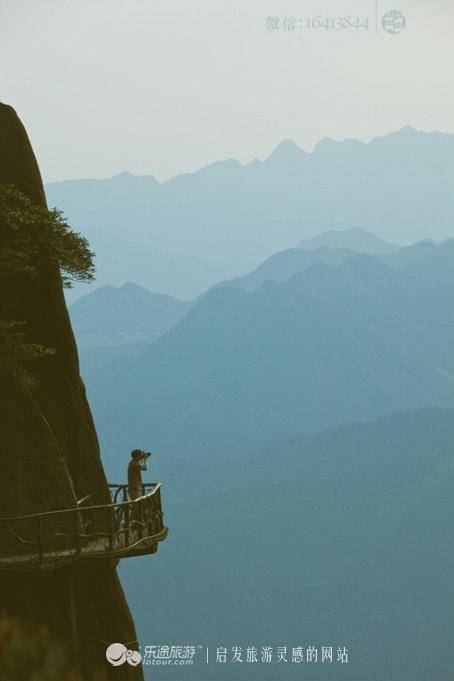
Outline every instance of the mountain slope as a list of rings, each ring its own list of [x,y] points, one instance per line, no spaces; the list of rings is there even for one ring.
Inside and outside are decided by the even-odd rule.
[[[244,276],[222,282],[216,286],[220,287],[231,286],[250,291],[255,289],[269,280],[276,282],[284,282],[299,272],[303,271],[316,264],[338,265],[346,259],[355,255],[355,251],[339,248],[321,246],[310,250],[304,250],[299,248],[282,251],[272,256],[258,266],[255,270]]]
[[[420,278],[424,277],[428,285],[449,287],[452,281],[454,261],[454,239],[450,239],[437,244],[432,242],[423,242],[415,245],[415,251],[409,254],[410,248],[402,249],[400,256],[402,260],[400,264],[401,270],[407,274]],[[419,244],[419,251],[416,248]]]
[[[444,298],[424,280],[390,269],[369,256],[354,256],[335,268],[318,264],[280,284],[267,283],[251,293],[235,288],[212,289],[181,321],[115,377],[115,390],[107,384],[93,395],[97,415],[102,423],[127,424],[129,432],[139,432],[165,451],[212,452],[251,448],[270,440],[302,432],[315,431],[340,422],[375,418],[399,409],[410,409],[422,406],[454,404],[454,364],[450,343],[454,325],[452,302],[453,285]],[[115,435],[113,426],[111,447],[121,444],[122,432]]]
[[[303,242],[307,247],[300,247],[279,252],[268,258],[249,274],[219,283],[217,287],[233,286],[247,290],[253,290],[268,281],[282,282],[316,264],[338,265],[354,255],[373,253],[376,259],[392,269],[400,270],[410,276],[425,277],[428,284],[449,284],[454,263],[454,239],[449,239],[438,243],[431,240],[423,240],[402,248],[393,247],[372,234],[359,230],[361,238],[356,238],[357,230],[324,231],[319,237]],[[353,250],[334,245],[343,243],[352,245]],[[334,244],[322,246],[316,245],[320,243]]]
[[[79,353],[83,375],[89,375],[92,383],[95,374],[107,365],[118,362],[120,357],[134,357],[148,345],[178,322],[190,310],[191,304],[166,295],[156,294],[128,281],[118,289],[112,286],[105,286],[78,300],[69,308],[72,324],[78,341]]]
[[[173,549],[155,564],[156,580],[171,580],[173,589],[156,592],[139,563],[127,564],[122,575],[129,598],[137,605],[149,596],[154,608],[140,610],[138,625],[144,636],[159,622],[159,639],[172,641],[185,640],[188,630],[195,644],[216,646],[278,645],[297,646],[346,645],[349,650],[349,665],[310,665],[310,679],[360,681],[394,681],[444,681],[449,678],[451,661],[445,653],[451,641],[452,608],[449,595],[454,556],[452,534],[454,467],[453,459],[454,411],[431,410],[395,414],[377,422],[344,425],[313,437],[275,443],[255,452],[225,459],[222,466],[213,467],[210,479],[200,478],[198,466],[183,471],[172,459],[155,461],[161,478],[173,480],[169,507]],[[236,665],[234,677],[242,681],[276,679],[277,665]],[[232,665],[211,665],[208,674],[215,681],[232,679]],[[201,678],[198,664],[184,672],[190,680]],[[290,665],[277,678],[291,678]],[[171,615],[185,603],[178,620]]]

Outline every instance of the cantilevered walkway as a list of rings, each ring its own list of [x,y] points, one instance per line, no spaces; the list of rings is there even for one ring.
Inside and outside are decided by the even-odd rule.
[[[109,484],[112,500],[111,504],[92,506],[84,505],[89,498],[82,500],[76,508],[22,516],[0,518],[0,570],[27,572],[45,572],[78,562],[95,562],[108,559],[114,564],[122,558],[155,553],[159,542],[166,538],[168,530],[164,525],[160,491],[160,483],[143,484],[143,495],[134,501],[129,500],[126,485]]]

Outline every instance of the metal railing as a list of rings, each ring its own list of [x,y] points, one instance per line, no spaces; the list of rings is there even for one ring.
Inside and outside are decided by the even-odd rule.
[[[22,516],[0,518],[0,569],[19,571],[39,571],[52,570],[77,560],[103,558],[117,559],[156,551],[158,541],[162,541],[167,535],[167,529],[164,525],[160,491],[160,483],[143,484],[143,494],[136,500],[129,500],[127,485],[109,485],[113,503],[102,505],[85,506]]]

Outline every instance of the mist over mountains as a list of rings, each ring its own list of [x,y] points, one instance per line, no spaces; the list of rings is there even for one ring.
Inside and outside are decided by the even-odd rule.
[[[116,367],[119,360],[126,362],[139,355],[146,347],[178,322],[189,310],[192,303],[179,300],[171,296],[153,293],[131,282],[128,282],[118,289],[110,285],[106,285],[79,299],[70,308],[72,325],[77,338],[82,373],[88,377],[91,385],[98,374],[109,366]]]
[[[454,244],[454,238],[439,243],[429,240],[420,241],[406,247],[398,248],[379,240],[377,245],[373,234],[361,229],[322,233],[310,243],[315,247],[289,249],[275,254],[263,262],[254,270],[246,275],[218,283],[218,287],[232,286],[252,291],[268,281],[282,282],[316,264],[337,265],[360,253],[373,255],[375,259],[393,269],[400,268],[410,273],[430,278],[431,285],[450,282]]]
[[[150,291],[131,282],[127,282],[118,288],[109,284],[96,288],[88,287],[89,292],[70,306],[72,321],[78,340],[82,370],[91,386],[96,373],[119,355],[132,357],[137,355],[147,344],[169,329],[197,302],[196,298],[188,302]],[[374,235],[360,228],[340,231],[329,231],[321,234],[303,248],[297,248],[275,254],[245,276],[218,282],[215,286],[220,287],[232,286],[251,291],[269,279],[278,282],[283,281],[317,263],[338,264],[358,252],[398,252],[397,248],[379,239]],[[104,239],[95,243],[94,248],[101,247],[101,260],[109,265],[104,270],[105,277],[111,267],[113,272],[111,281],[116,282],[120,272],[125,276],[127,271],[116,265],[116,261],[111,259],[111,243],[108,235],[103,233]],[[141,249],[137,246],[137,258],[133,273],[136,278],[142,273],[153,272],[154,263],[146,249]],[[167,274],[170,282],[180,274],[170,270]],[[410,250],[411,257],[415,257],[419,250],[415,244]],[[87,287],[80,286],[78,292],[79,296]],[[160,254],[153,252],[158,259]],[[191,289],[185,289],[186,295]],[[163,264],[167,263],[164,255]],[[142,261],[143,268],[138,267]],[[344,248],[347,243],[350,249]]]
[[[241,274],[249,269],[240,258],[238,262],[228,262],[221,259],[215,262],[188,255],[161,250],[147,243],[138,242],[125,238],[107,230],[94,227],[88,227],[82,230],[96,256],[96,281],[92,284],[75,284],[74,288],[67,290],[65,295],[69,304],[90,292],[106,285],[121,286],[132,279],[136,284],[159,294],[166,294],[188,300],[202,293],[208,288],[219,281],[236,273]]]
[[[449,577],[454,560],[451,536],[454,424],[454,238],[440,243],[426,240],[399,249],[359,229],[324,233],[308,245],[276,253],[243,277],[223,281],[189,303],[150,292],[132,283],[99,289],[72,304],[70,311],[80,348],[82,367],[97,422],[105,464],[112,479],[123,479],[130,448],[145,445],[154,451],[148,478],[165,481],[166,521],[172,531],[150,578],[143,560],[126,562],[120,572],[143,641],[221,645],[346,645],[350,652],[350,665],[311,666],[311,678],[323,680],[382,681],[384,671],[389,681],[445,681],[450,662],[443,654],[450,639]],[[237,681],[275,681],[277,665],[242,666],[234,669]],[[209,667],[213,681],[232,681],[230,665]],[[188,679],[200,679],[200,666],[184,671]],[[296,672],[289,664],[281,678],[293,678]],[[163,669],[159,675],[173,681],[171,670]],[[428,644],[434,652],[434,660],[424,653]],[[154,678],[154,670],[145,668],[146,679]],[[156,591],[156,583],[170,586]]]
[[[194,256],[213,262],[241,263],[245,272],[277,251],[294,247],[304,239],[312,237],[327,229],[365,228],[391,243],[406,244],[425,238],[443,239],[453,235],[454,215],[454,189],[451,181],[454,171],[454,136],[440,132],[426,133],[408,127],[365,143],[353,139],[337,142],[328,138],[322,140],[311,153],[306,153],[290,140],[282,142],[264,161],[256,160],[244,166],[232,159],[214,163],[193,173],[182,174],[160,184],[150,176],[136,176],[126,173],[104,180],[73,180],[47,184],[46,193],[50,205],[58,205],[66,213],[73,225],[84,232],[90,228],[103,229],[134,242],[167,252]],[[240,272],[226,272],[217,279],[235,276]],[[153,286],[158,292],[178,293]]]
[[[275,664],[211,665],[209,678],[242,681],[300,677],[303,672],[319,680],[380,681],[444,681],[450,674],[451,603],[448,597],[454,560],[452,537],[454,466],[453,460],[454,412],[431,409],[410,413],[398,413],[377,422],[345,425],[314,436],[278,442],[240,457],[228,457],[210,469],[207,455],[202,458],[210,473],[201,477],[197,456],[192,469],[175,466],[174,461],[156,457],[154,464],[157,475],[166,480],[167,520],[172,532],[153,571],[153,581],[145,573],[145,561],[125,564],[121,572],[127,594],[137,613],[137,626],[144,639],[178,643],[190,639],[193,644],[216,646],[277,645],[297,646],[346,645],[350,653],[349,665],[286,665],[285,670]],[[184,671],[189,680],[201,678],[200,665]],[[153,584],[172,584],[172,589],[155,589]],[[162,677],[173,681],[171,670],[163,669]],[[140,607],[147,598],[153,607]]]
[[[125,174],[106,180],[48,184],[48,199],[62,207],[76,226],[97,236],[102,285],[69,308],[81,352],[81,364],[99,432],[105,464],[112,478],[124,479],[129,450],[138,446],[153,450],[149,478],[164,480],[169,537],[151,581],[139,561],[122,566],[123,583],[133,604],[142,640],[209,645],[348,645],[354,665],[304,668],[314,679],[362,681],[445,681],[451,666],[444,652],[450,641],[449,578],[454,559],[451,537],[454,423],[454,273],[453,205],[454,136],[405,129],[370,142],[323,140],[310,155],[286,140],[266,159],[243,166],[230,159],[159,184],[152,178]],[[240,681],[279,679],[277,666],[235,667],[234,677]],[[212,681],[233,681],[232,666],[209,668]],[[189,679],[200,679],[200,667],[184,671]],[[281,678],[294,677],[301,669],[289,666]],[[170,669],[161,675],[174,681]]]
[[[348,249],[350,250],[373,255],[381,255],[388,254],[399,250],[397,246],[386,241],[378,237],[374,234],[360,227],[338,230],[327,230],[311,238],[304,239],[297,245],[297,249],[312,250],[325,247]]]
[[[106,463],[111,478],[122,477],[129,448],[145,441],[153,450],[151,478],[165,480],[166,520],[172,531],[150,579],[143,560],[124,564],[120,573],[143,640],[215,646],[254,645],[347,645],[351,660],[348,666],[311,666],[311,678],[382,681],[384,670],[389,681],[444,681],[450,662],[443,654],[450,637],[449,577],[454,560],[451,536],[454,423],[454,281],[454,239],[439,244],[427,241],[375,256],[329,246],[278,253],[245,278],[212,289],[190,305],[148,292],[134,285],[95,292],[71,306],[77,334],[89,334],[95,325],[114,335],[120,327],[158,333],[133,357],[121,357],[88,381]],[[276,679],[276,664],[235,667],[237,681]],[[210,679],[232,681],[231,666],[210,666]],[[200,666],[184,671],[188,679],[200,679]],[[296,670],[288,665],[282,678],[292,678]],[[160,675],[173,681],[171,670],[163,669]],[[159,335],[158,320],[170,328]],[[172,588],[155,590],[155,584],[172,584]],[[425,654],[426,644],[434,651],[434,660]],[[98,295],[104,311],[98,318]],[[154,678],[153,670],[144,669],[148,679]]]
[[[346,421],[375,419],[401,409],[454,405],[454,359],[451,346],[454,335],[454,283],[449,274],[454,264],[454,240],[428,249],[413,249],[414,259],[407,257],[393,267],[369,255],[355,255],[337,265],[316,264],[279,283],[269,280],[254,290],[226,287],[214,288],[198,301],[182,319],[131,362],[115,365],[115,373],[96,383],[91,394],[98,423],[102,424],[109,448],[127,447],[126,434],[133,432],[154,443],[162,451],[195,455],[201,451],[221,452],[250,449],[275,439],[321,430]]]

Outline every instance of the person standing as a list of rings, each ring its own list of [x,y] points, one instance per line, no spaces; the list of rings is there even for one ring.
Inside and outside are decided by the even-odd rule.
[[[134,501],[143,495],[142,475],[142,471],[146,471],[148,468],[147,462],[151,454],[139,449],[134,449],[131,453],[131,460],[128,465],[128,492],[130,500]]]

